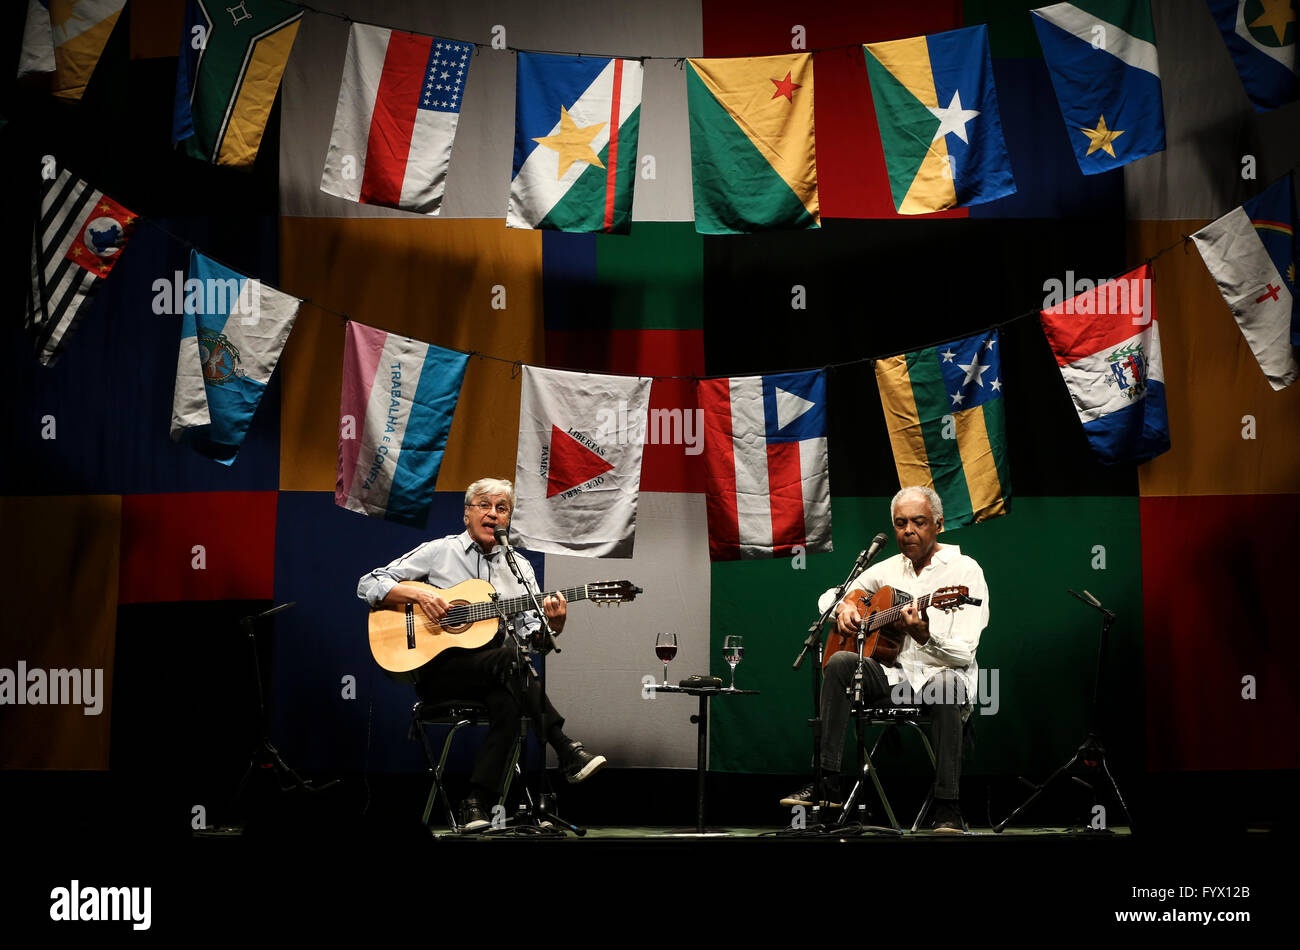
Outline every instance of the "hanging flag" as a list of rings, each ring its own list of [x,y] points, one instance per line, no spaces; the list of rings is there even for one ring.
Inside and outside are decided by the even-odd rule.
[[[1115,3],[1111,0],[1089,0],[1078,3],[1059,3],[1031,11],[1060,109],[1081,171],[1085,174],[1099,174],[1165,149],[1161,84],[1150,0]]]
[[[473,49],[473,45],[356,23],[351,27],[334,122],[320,187],[323,192],[349,200],[431,215],[439,214]]]
[[[111,272],[132,232],[137,216],[109,197],[64,169],[52,180],[42,181],[42,195],[33,234],[31,284],[24,326],[34,342],[41,364],[52,365],[65,347],[75,327],[88,310],[99,285]]]
[[[253,164],[304,9],[282,0],[241,0],[232,6],[225,0],[187,0],[176,84],[172,139],[186,155],[219,165],[248,167]]]
[[[711,561],[792,556],[797,545],[808,553],[831,552],[831,514],[826,415],[826,380],[824,371],[701,380],[698,401],[704,414],[706,489]]]
[[[517,228],[539,228],[579,232],[629,233],[638,143],[643,67],[639,61],[565,56],[519,52],[517,56],[515,154],[506,225]]]
[[[80,100],[125,4],[123,0],[26,0],[28,8],[18,72],[19,79],[34,74],[53,74],[51,93],[57,97],[73,101]]]
[[[708,234],[744,233],[768,229],[803,229],[820,227],[813,115],[813,61],[811,53],[751,58],[687,59],[687,87],[696,232]]]
[[[426,525],[439,471],[468,362],[468,354],[442,348],[349,321],[344,356],[336,504],[350,510],[417,527]]]
[[[1277,391],[1293,384],[1300,372],[1293,350],[1300,342],[1300,315],[1295,296],[1295,220],[1292,176],[1288,174],[1251,200],[1191,235],[1271,386]]]
[[[1159,334],[1149,263],[1041,312],[1040,319],[1093,451],[1107,464],[1145,462],[1169,449],[1170,442]]]
[[[232,465],[294,324],[301,300],[230,269],[192,249],[184,289],[184,308],[170,431],[173,441],[186,441],[201,454],[228,465]]]
[[[864,45],[865,59],[895,206],[899,214],[920,214],[991,201],[1016,192],[1000,121],[986,27],[980,25],[933,35]]]
[[[946,529],[953,529],[1006,514],[1011,491],[998,331],[992,331],[875,361],[876,376],[900,486],[921,485],[933,488],[943,501]]]
[[[535,551],[593,557],[632,557],[651,378],[577,373],[524,366],[515,483],[517,511],[511,525],[522,546]]]
[[[1294,0],[1208,0],[1209,8],[1230,52],[1248,96],[1257,112],[1266,112],[1297,99],[1300,95],[1300,81],[1297,77],[1296,42],[1297,17]]]

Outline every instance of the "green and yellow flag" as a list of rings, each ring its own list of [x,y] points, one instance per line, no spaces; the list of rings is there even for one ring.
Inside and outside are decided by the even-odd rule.
[[[768,229],[803,229],[820,227],[813,115],[813,61],[810,53],[751,58],[689,59],[687,69],[688,99],[696,231],[706,234],[744,233]]]
[[[1011,491],[1007,454],[998,333],[994,331],[875,361],[876,378],[901,486],[922,485],[933,487],[944,503],[945,528],[952,529],[1006,514]]]

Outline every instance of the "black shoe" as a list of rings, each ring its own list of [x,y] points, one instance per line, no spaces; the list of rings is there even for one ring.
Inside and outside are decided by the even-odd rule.
[[[842,803],[838,801],[838,779],[827,779],[823,778],[823,794],[819,800],[814,800],[814,783],[810,781],[804,786],[781,799],[780,805],[784,807],[794,807],[798,806],[811,807],[819,804],[825,807],[835,809],[842,807]]]
[[[582,743],[578,741],[572,741],[559,755],[559,765],[569,783],[579,783],[590,777],[606,765],[607,759],[602,755],[593,755],[585,750]]]
[[[470,795],[461,802],[459,812],[460,832],[469,834],[476,833],[489,827],[490,823],[477,798]]]
[[[947,834],[965,834],[964,823],[957,802],[946,800],[936,800],[934,804],[933,818],[930,827],[931,832]]]

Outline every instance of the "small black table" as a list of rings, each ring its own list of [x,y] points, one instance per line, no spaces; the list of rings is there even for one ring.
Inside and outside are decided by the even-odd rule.
[[[651,685],[650,689],[656,692],[687,694],[699,697],[699,713],[691,716],[691,721],[698,725],[697,760],[697,833],[704,834],[706,764],[708,733],[708,704],[711,697],[733,695],[758,695],[760,691],[726,688],[683,687],[672,685]]]

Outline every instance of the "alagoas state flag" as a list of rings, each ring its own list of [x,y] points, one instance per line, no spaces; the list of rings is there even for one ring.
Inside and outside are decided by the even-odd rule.
[[[643,66],[636,60],[591,58],[520,52],[517,56],[515,155],[507,215],[507,226],[582,232],[627,233],[630,229],[639,129]]]
[[[1092,449],[1104,464],[1140,464],[1170,449],[1170,441],[1161,352],[1150,264],[1145,265],[1040,312],[1040,320]]]
[[[1074,3],[1058,3],[1031,11],[1056,96],[1081,172],[1096,175],[1165,149],[1161,82],[1150,0],[1080,0]]]
[[[425,527],[468,361],[468,354],[449,350],[351,321],[347,325],[343,368],[336,504],[353,511],[416,527]]]
[[[515,482],[516,511],[510,528],[521,546],[536,551],[592,557],[632,557],[633,549],[651,378],[580,373],[524,366]]]
[[[982,25],[932,35],[864,45],[865,60],[895,207],[900,214],[920,214],[992,201],[1016,192],[1001,126],[986,27]]]
[[[1006,514],[1011,492],[999,334],[993,331],[874,361],[875,371],[900,486],[921,485],[932,487],[942,499],[947,530]]]
[[[696,231],[706,234],[744,233],[768,229],[803,229],[820,227],[814,129],[813,56],[806,53],[752,58],[688,59],[686,69]]]

